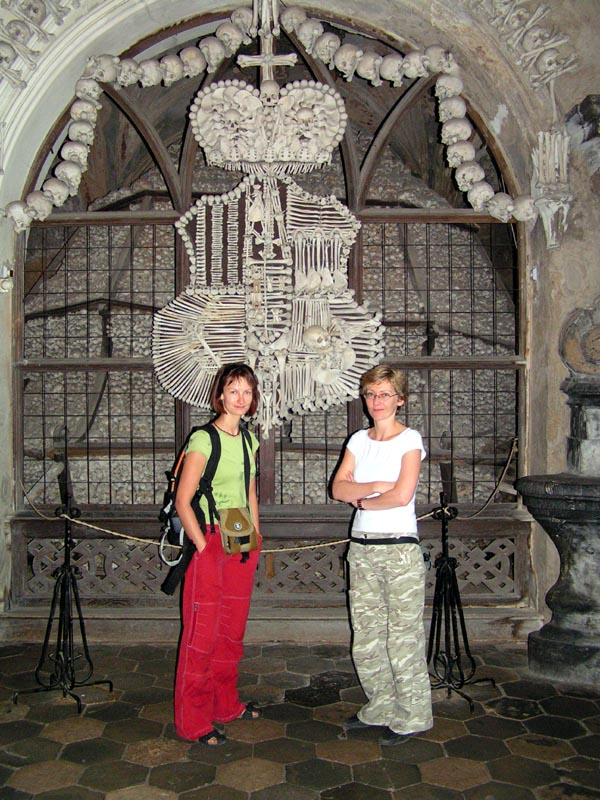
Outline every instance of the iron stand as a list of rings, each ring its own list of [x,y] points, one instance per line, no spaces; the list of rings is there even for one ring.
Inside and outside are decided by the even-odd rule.
[[[113,684],[110,679],[90,681],[93,673],[93,666],[88,647],[77,582],[81,574],[78,568],[71,563],[71,555],[73,544],[71,519],[77,519],[80,515],[79,509],[73,507],[68,478],[68,466],[65,466],[66,479],[60,488],[64,504],[55,510],[55,516],[64,518],[64,555],[63,564],[54,571],[55,583],[42,651],[35,672],[35,678],[39,686],[34,688],[16,691],[12,701],[17,704],[19,695],[47,691],[62,691],[64,697],[69,696],[76,700],[78,713],[81,713],[83,705],[80,696],[72,690],[77,687],[106,684],[113,692]],[[56,646],[54,652],[49,652],[51,635],[56,622]],[[74,628],[78,628],[81,641],[81,650],[76,650]],[[73,611],[73,603],[75,607],[75,619]]]
[[[433,517],[441,521],[442,539],[442,550],[435,560],[436,578],[427,656],[427,662],[430,666],[430,674],[432,689],[447,688],[448,698],[453,691],[468,701],[471,711],[474,711],[474,702],[463,689],[465,685],[488,682],[495,686],[495,681],[491,678],[483,678],[475,679],[476,664],[471,654],[456,574],[457,559],[449,556],[448,541],[448,521],[457,517],[457,509],[446,505],[445,496],[443,491],[440,495],[440,507],[433,510]]]

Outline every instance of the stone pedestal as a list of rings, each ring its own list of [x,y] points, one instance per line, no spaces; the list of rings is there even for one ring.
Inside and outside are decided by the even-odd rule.
[[[522,477],[516,485],[529,511],[554,542],[560,555],[560,573],[557,581],[547,594],[546,601],[552,612],[551,620],[538,631],[530,634],[528,642],[529,664],[531,671],[548,679],[597,686],[600,680],[600,478],[566,473]]]

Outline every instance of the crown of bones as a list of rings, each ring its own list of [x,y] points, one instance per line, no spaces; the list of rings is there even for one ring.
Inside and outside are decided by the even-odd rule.
[[[190,120],[195,137],[205,152],[208,163],[222,168],[240,170],[250,173],[269,172],[307,172],[321,165],[330,163],[332,152],[344,135],[347,117],[342,98],[334,89],[318,82],[308,81],[295,81],[281,88],[272,80],[263,81],[260,90],[240,80],[224,80],[216,83],[200,91],[191,107]]]

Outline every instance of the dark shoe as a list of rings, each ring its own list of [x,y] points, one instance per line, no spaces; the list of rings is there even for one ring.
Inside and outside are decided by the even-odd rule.
[[[224,734],[215,729],[213,729],[206,734],[198,738],[198,743],[209,747],[213,747],[220,746],[226,744],[227,740]]]
[[[412,735],[411,733],[407,734],[401,734],[395,732],[388,727],[378,740],[380,745],[385,746],[393,746],[401,744],[407,741]]]
[[[354,730],[367,728],[374,727],[359,719],[356,714],[345,720],[342,724],[343,728],[347,730]]]
[[[262,715],[261,711],[256,707],[254,703],[247,703],[246,707],[242,713],[237,719],[246,720],[254,720],[259,719]]]

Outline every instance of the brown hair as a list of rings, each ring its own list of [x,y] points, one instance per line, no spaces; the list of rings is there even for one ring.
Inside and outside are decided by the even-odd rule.
[[[226,386],[238,379],[242,379],[246,380],[252,389],[253,394],[251,404],[248,412],[248,416],[253,416],[257,409],[260,397],[257,378],[252,368],[242,362],[223,365],[219,370],[215,378],[210,398],[212,408],[219,414],[224,413],[224,408],[221,401],[221,396]]]
[[[408,377],[405,371],[385,364],[382,364],[370,369],[361,376],[360,383],[360,394],[365,395],[367,385],[376,384],[388,380],[400,398],[406,401],[408,396]]]

